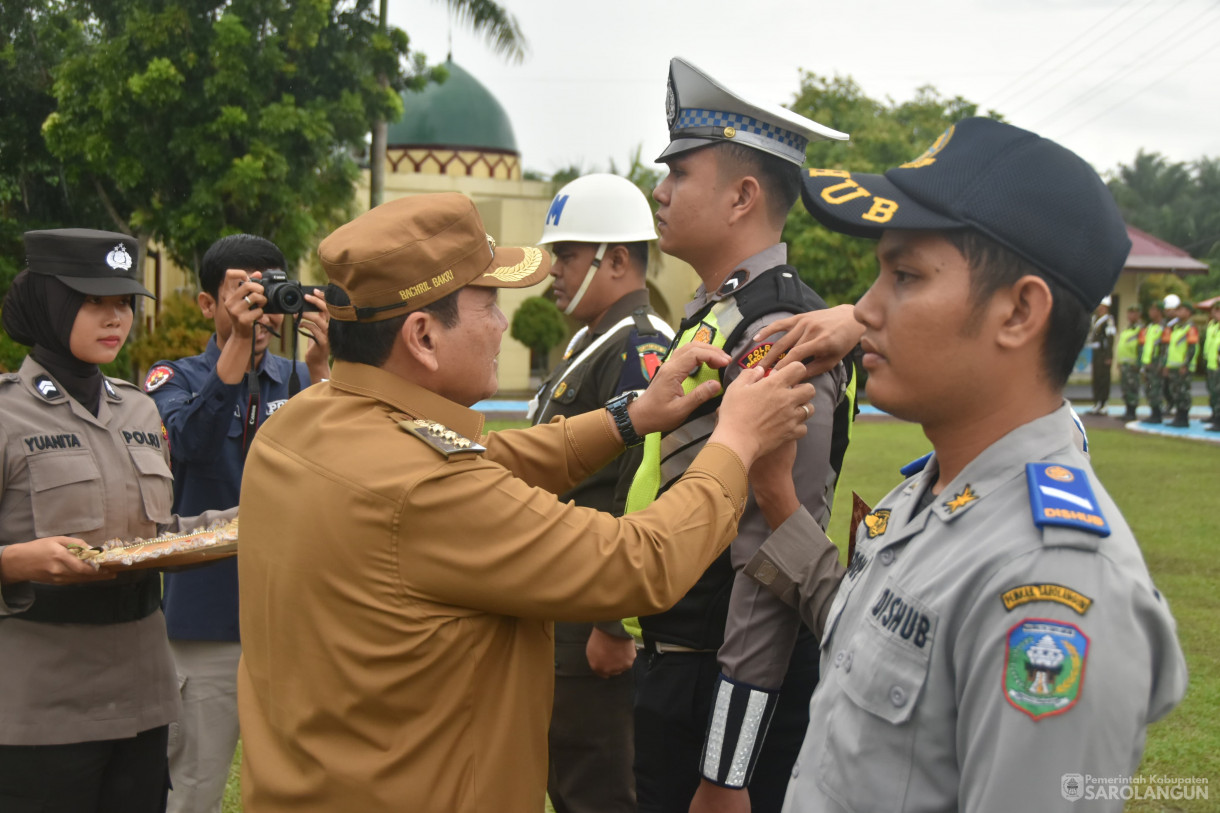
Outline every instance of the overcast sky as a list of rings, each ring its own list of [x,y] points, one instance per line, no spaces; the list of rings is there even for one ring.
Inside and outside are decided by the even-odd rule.
[[[453,59],[486,85],[509,112],[525,167],[546,173],[571,165],[604,171],[612,158],[622,166],[638,144],[649,162],[667,143],[664,106],[668,58],[679,54],[749,98],[785,105],[794,99],[801,71],[852,76],[868,97],[904,101],[928,83],[944,97],[960,96],[1075,150],[1102,173],[1132,162],[1140,147],[1182,162],[1220,154],[1220,1],[1208,0],[845,0],[835,3],[792,0],[501,0],[516,16],[531,48],[525,61],[515,66],[492,54],[483,41],[450,22],[441,0],[389,0],[391,22],[409,33],[412,47],[440,63],[452,45]]]

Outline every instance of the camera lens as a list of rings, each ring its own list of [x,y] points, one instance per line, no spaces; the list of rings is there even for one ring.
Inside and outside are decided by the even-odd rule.
[[[284,284],[277,292],[277,298],[280,311],[286,314],[291,314],[299,312],[302,307],[303,298],[300,289],[290,284]]]

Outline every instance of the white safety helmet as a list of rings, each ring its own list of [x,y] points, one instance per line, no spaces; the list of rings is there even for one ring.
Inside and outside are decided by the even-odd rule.
[[[1165,310],[1175,309],[1181,306],[1181,300],[1179,296],[1173,293],[1166,295],[1163,301],[1163,306]]]
[[[631,182],[620,176],[604,173],[596,173],[579,178],[564,186],[554,197],[548,211],[539,245],[546,245],[558,242],[578,242],[598,244],[590,270],[564,310],[566,316],[573,313],[594,279],[609,244],[657,240],[652,213],[644,194]]]
[[[565,241],[592,243],[625,243],[657,239],[652,212],[644,194],[626,178],[608,173],[598,173],[581,177],[565,185],[555,196],[548,211],[539,245],[544,245]]]

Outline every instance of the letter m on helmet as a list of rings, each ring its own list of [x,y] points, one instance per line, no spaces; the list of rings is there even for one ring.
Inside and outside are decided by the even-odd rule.
[[[546,222],[547,225],[558,225],[564,208],[569,198],[569,195],[557,195],[553,200],[547,213]]]

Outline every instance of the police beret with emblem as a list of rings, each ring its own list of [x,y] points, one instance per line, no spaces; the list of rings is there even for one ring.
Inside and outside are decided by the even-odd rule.
[[[771,154],[800,166],[804,163],[806,146],[810,140],[847,140],[849,136],[776,105],[749,102],[682,58],[674,57],[670,63],[666,103],[666,112],[671,142],[656,161],[720,142],[736,143]]]
[[[459,193],[422,194],[394,200],[373,209],[332,232],[320,245],[317,253],[330,281],[346,293],[351,304],[329,304],[330,318],[342,321],[380,321],[424,306],[466,286],[523,288],[541,281],[549,273],[550,256],[536,247],[515,248],[499,247],[487,232],[471,198]]]
[[[837,169],[809,169],[804,172],[802,198],[811,215],[832,230],[859,237],[879,238],[884,230],[941,230],[974,229],[1008,248],[1063,285],[1091,311],[1113,289],[1131,247],[1123,219],[1105,183],[1082,158],[1054,142],[1014,126],[987,118],[967,118],[948,128],[922,155],[880,175],[855,173]]]
[[[77,228],[29,231],[23,235],[27,266],[31,274],[54,276],[70,288],[83,294],[97,296],[138,295],[155,298],[138,280],[141,267],[138,261],[139,245],[135,238],[121,233]]]

